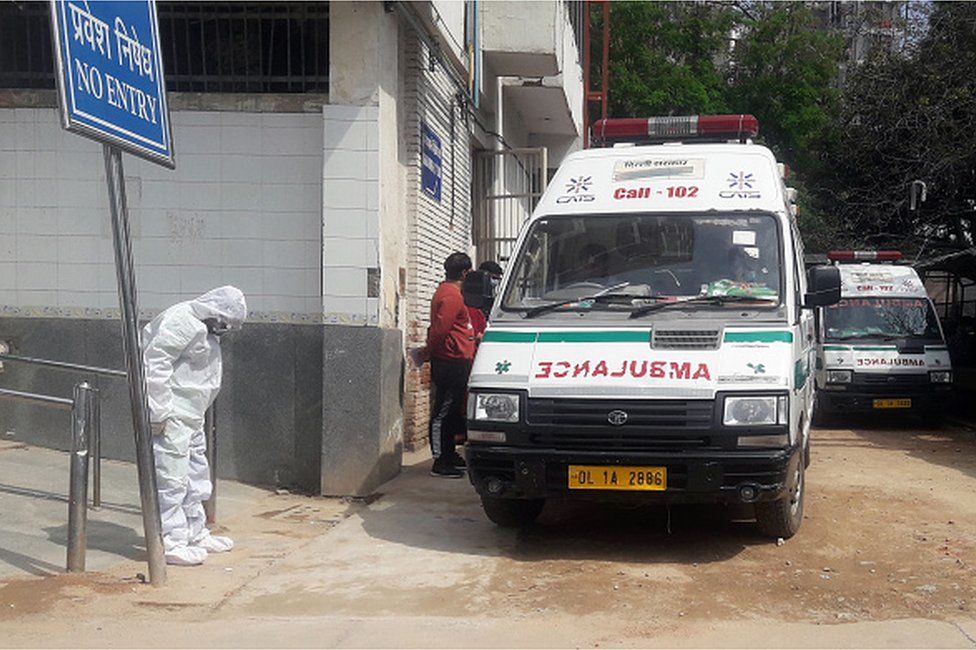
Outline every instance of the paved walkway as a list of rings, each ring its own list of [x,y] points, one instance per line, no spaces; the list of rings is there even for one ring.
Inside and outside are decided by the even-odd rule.
[[[753,523],[694,508],[660,509],[549,505],[538,528],[522,532],[497,529],[485,520],[468,482],[431,479],[424,455],[408,456],[403,472],[370,501],[348,501],[275,494],[242,486],[234,506],[224,483],[221,522],[239,543],[232,553],[212,556],[203,567],[170,568],[168,585],[158,590],[140,583],[135,574],[146,570],[135,543],[106,545],[116,564],[89,574],[0,579],[0,646],[164,647],[976,647],[974,553],[976,543],[976,442],[971,430],[924,431],[907,424],[888,429],[816,431],[804,528],[781,547],[759,536]],[[38,450],[20,451],[58,466],[64,455]],[[122,507],[136,500],[123,491],[106,493],[107,500]],[[133,514],[113,511],[119,525],[135,533]],[[7,549],[7,533],[0,533],[0,549]],[[121,474],[134,474],[130,466],[119,464]]]
[[[0,441],[0,579],[28,575],[43,576],[63,573],[66,561],[69,461],[69,454],[7,441]],[[102,507],[89,510],[86,567],[92,571],[105,570],[127,560],[145,561],[145,555],[136,471],[132,463],[102,460]],[[266,491],[230,481],[221,481],[220,486],[219,516],[233,517],[258,495],[263,495]]]

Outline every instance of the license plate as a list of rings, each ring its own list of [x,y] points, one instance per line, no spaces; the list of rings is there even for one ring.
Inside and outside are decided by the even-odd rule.
[[[911,398],[904,398],[900,399],[873,399],[873,408],[878,409],[912,408]]]
[[[667,486],[667,467],[606,466],[570,465],[568,469],[568,488],[574,489],[645,491],[665,491]]]

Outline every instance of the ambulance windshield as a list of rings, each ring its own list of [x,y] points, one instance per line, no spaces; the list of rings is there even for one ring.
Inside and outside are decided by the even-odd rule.
[[[825,340],[836,341],[863,339],[919,338],[932,339],[942,339],[936,317],[928,300],[921,298],[910,298],[863,297],[843,299],[824,310]]]
[[[740,299],[755,299],[756,306],[767,307],[780,304],[781,258],[777,219],[770,215],[728,216],[672,215],[586,215],[543,218],[533,223],[518,256],[502,306],[506,310],[530,310],[555,301],[568,301],[560,310],[628,310],[649,302],[696,297],[734,296]],[[701,303],[702,308],[723,308],[720,301]]]

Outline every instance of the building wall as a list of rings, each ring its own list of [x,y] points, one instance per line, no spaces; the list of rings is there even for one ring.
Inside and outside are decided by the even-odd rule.
[[[172,114],[178,165],[175,172],[127,155],[124,162],[141,308],[151,312],[204,292],[218,284],[236,284],[246,293],[254,321],[306,320],[320,310],[319,295],[322,133],[321,115],[178,111]],[[118,305],[101,147],[96,142],[62,131],[55,108],[0,109],[0,302],[6,314],[29,315],[40,313],[75,316],[112,314]]]
[[[428,47],[412,34],[407,34],[403,43],[405,99],[402,126],[406,143],[408,249],[406,334],[407,348],[424,346],[429,318],[430,298],[444,277],[443,261],[452,251],[471,252],[471,151],[470,122],[455,100],[457,91],[441,65],[430,71]],[[429,407],[429,366],[419,369],[411,365],[407,370],[404,404],[405,439],[408,446],[426,438]],[[443,154],[441,201],[437,202],[421,191],[420,168],[421,153],[420,133],[423,122],[441,138]]]

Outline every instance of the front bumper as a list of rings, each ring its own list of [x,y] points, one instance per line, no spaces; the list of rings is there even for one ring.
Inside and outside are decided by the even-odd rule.
[[[911,399],[911,411],[933,410],[941,408],[952,394],[952,384],[935,384],[925,383],[898,385],[852,383],[839,385],[840,389],[825,387],[818,390],[817,395],[818,407],[830,412],[873,412],[890,410],[901,411],[910,409],[875,409],[874,399]]]
[[[476,443],[467,443],[466,450],[469,478],[480,495],[498,498],[567,498],[668,503],[679,502],[704,502],[735,503],[776,500],[786,495],[787,477],[792,475],[801,459],[798,447],[772,451],[640,452],[569,451]],[[658,492],[644,491],[572,490],[568,488],[568,465],[592,465],[663,466],[667,468],[667,490]]]

